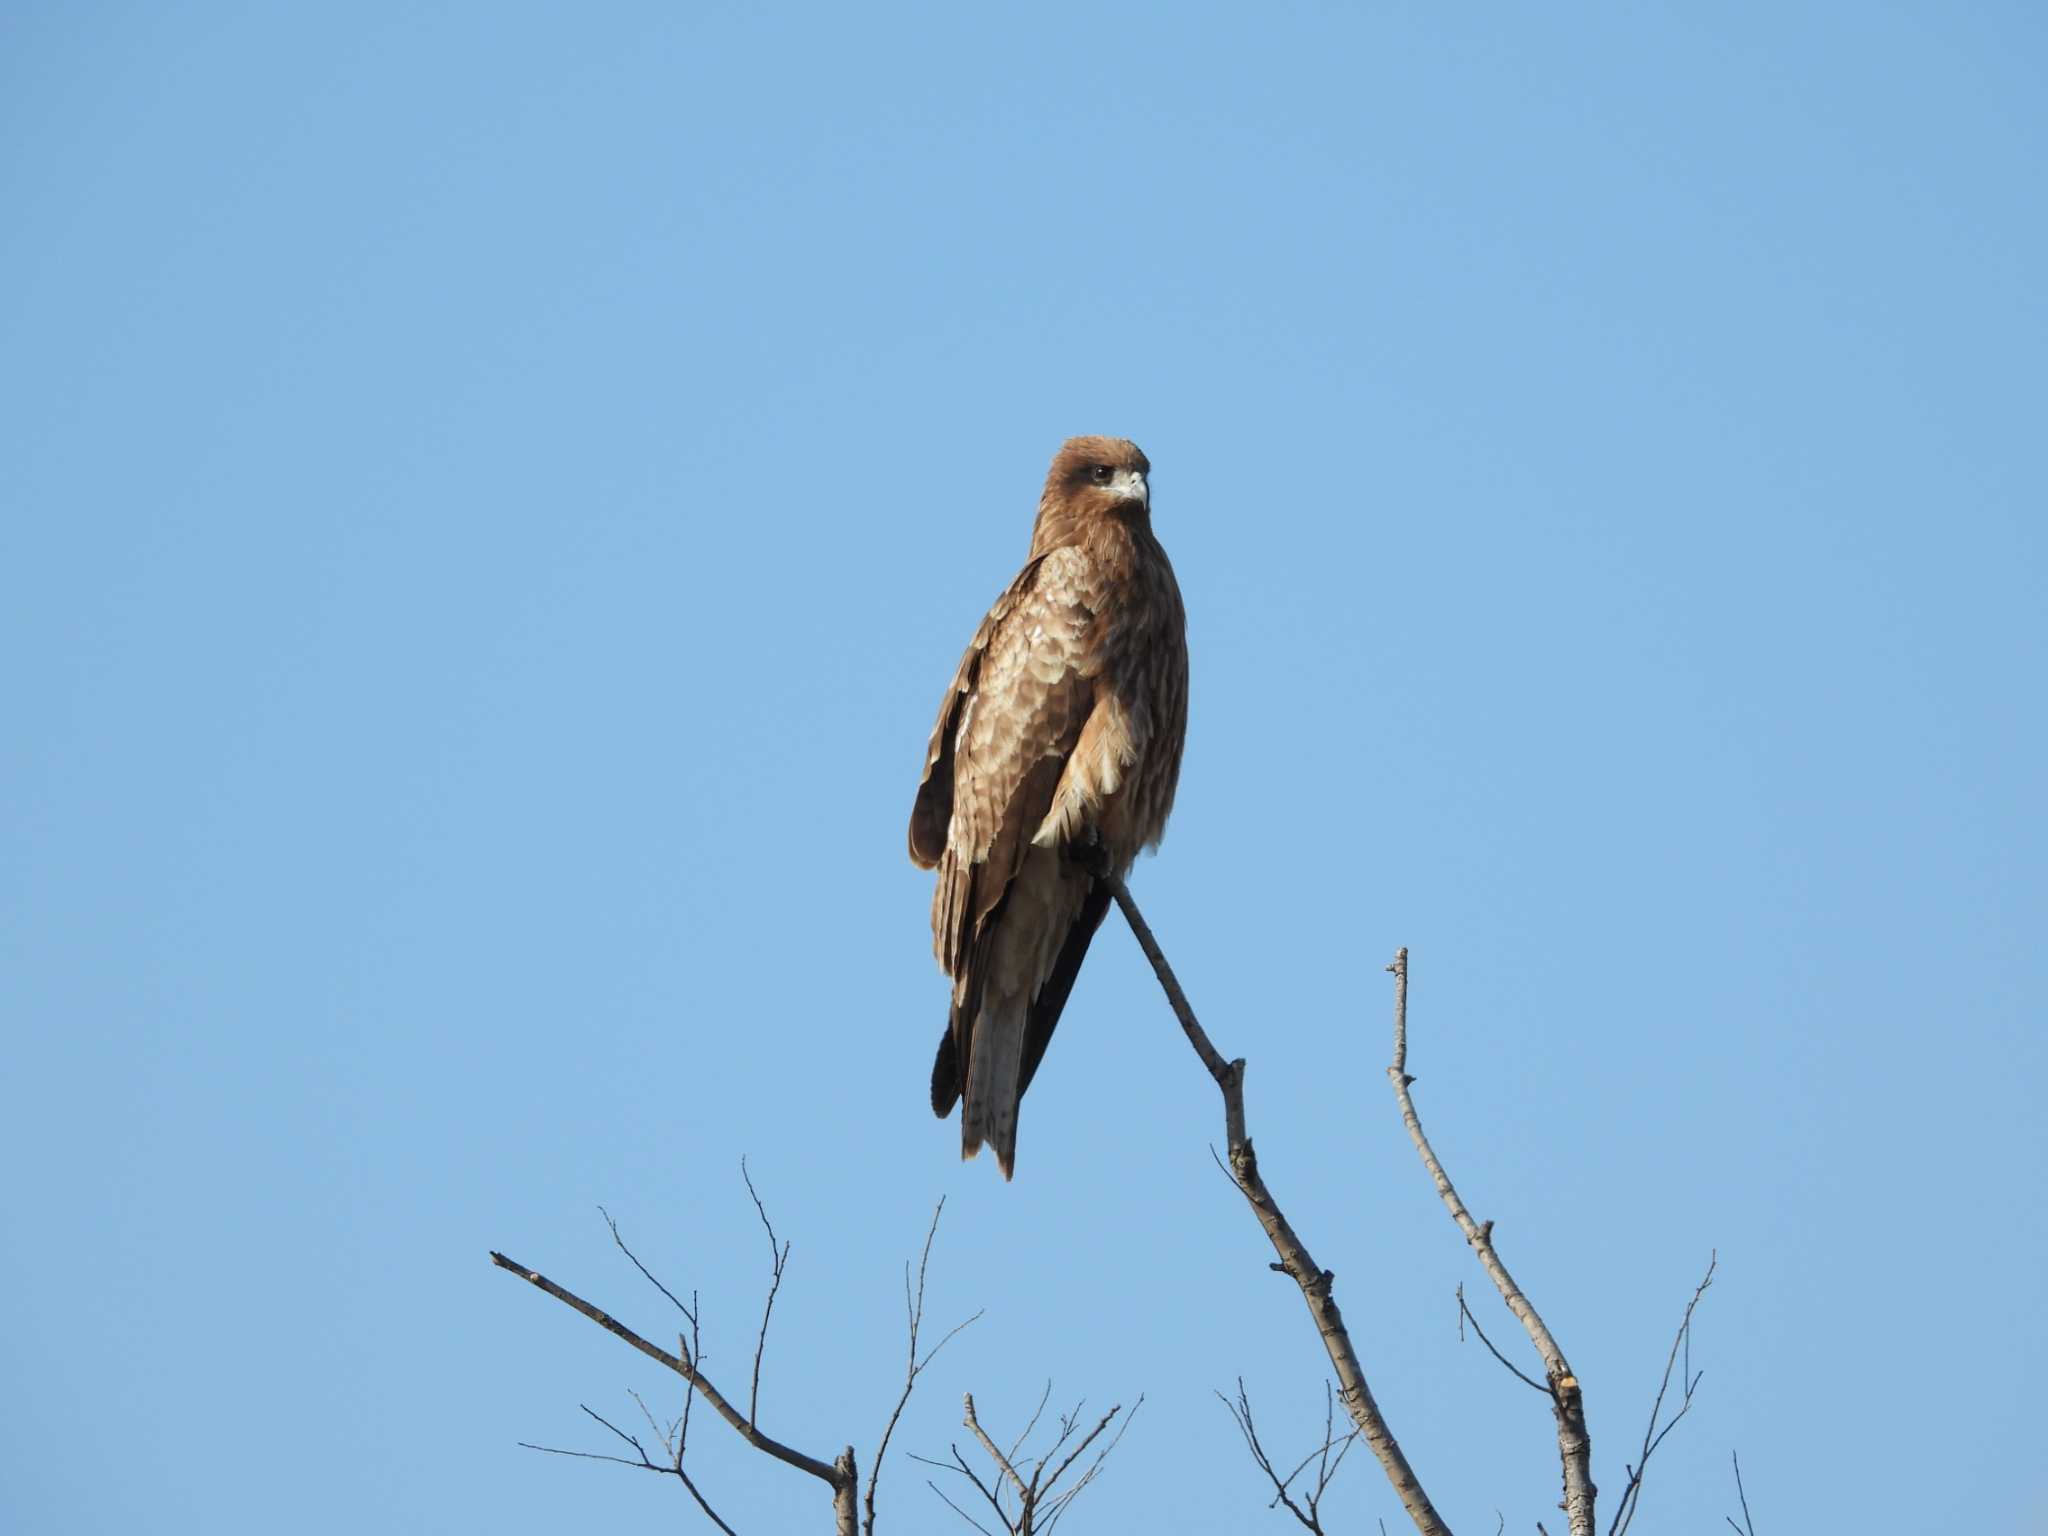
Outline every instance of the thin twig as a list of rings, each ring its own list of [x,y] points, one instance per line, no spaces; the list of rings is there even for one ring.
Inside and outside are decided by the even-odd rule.
[[[697,1394],[694,1380],[686,1382],[685,1400],[682,1413],[679,1417],[675,1453],[679,1468],[686,1449],[689,1430],[692,1405]],[[683,1355],[687,1347],[687,1357],[694,1361],[702,1358],[701,1341],[696,1320],[691,1318],[691,1337],[686,1347],[683,1337],[678,1336],[678,1354]],[[693,1303],[698,1301],[697,1295],[693,1291]]]
[[[1234,1403],[1219,1392],[1215,1393],[1233,1418],[1255,1463],[1275,1487],[1275,1495],[1268,1508],[1284,1507],[1307,1530],[1322,1535],[1317,1505],[1331,1475],[1327,1463],[1330,1426],[1326,1423],[1325,1444],[1320,1448],[1325,1460],[1315,1495],[1305,1495],[1306,1509],[1296,1503],[1289,1486],[1319,1453],[1313,1450],[1286,1478],[1280,1476],[1258,1436],[1243,1377],[1238,1377],[1238,1398]]]
[[[1069,1488],[1059,1493],[1050,1504],[1051,1513],[1043,1528],[1044,1536],[1048,1536],[1071,1504],[1095,1479],[1109,1455],[1113,1453],[1143,1405],[1145,1397],[1141,1394],[1106,1445],[1100,1450],[1086,1472]],[[1048,1483],[1046,1492],[1050,1492],[1054,1484]]]
[[[640,1457],[643,1464],[654,1467],[637,1438],[628,1435],[586,1405],[579,1405],[583,1412],[626,1443],[632,1446]]]
[[[639,1393],[629,1390],[628,1395],[640,1410],[651,1431],[661,1440],[665,1453],[673,1458],[674,1452],[671,1433],[664,1430]]]
[[[945,1201],[941,1198],[935,1208],[917,1267],[914,1294],[912,1289],[909,1264],[905,1263],[905,1295],[908,1330],[907,1370],[903,1389],[885,1427],[873,1457],[864,1499],[864,1533],[873,1536],[878,1479],[890,1440],[921,1372],[955,1336],[982,1316],[984,1311],[979,1311],[953,1328],[921,1358],[917,1352],[924,1307],[925,1284],[929,1258]]]
[[[1118,1415],[1121,1411],[1121,1405],[1116,1405],[1081,1439],[1044,1484],[1043,1491],[1050,1491],[1073,1463]],[[1038,1484],[1045,1462],[1041,1461],[1033,1479],[1034,1487]],[[1063,1444],[1067,1436],[1063,1435],[1059,1444]],[[1057,1443],[1054,1452],[1059,1448]]]
[[[1008,1449],[1008,1457],[1013,1460],[1017,1457],[1024,1443],[1034,1431],[1048,1403],[1053,1384],[1052,1380],[1048,1378],[1039,1400],[1027,1422]]]
[[[1462,1321],[1469,1321],[1474,1331],[1495,1359],[1519,1379],[1547,1397],[1550,1395],[1549,1389],[1542,1383],[1536,1381],[1511,1362],[1494,1346],[1476,1317],[1470,1310],[1465,1300],[1461,1282],[1455,1290]]]
[[[985,1536],[994,1536],[990,1532],[956,1503],[932,1480],[927,1479],[927,1486],[968,1523]]]
[[[1333,1293],[1334,1273],[1318,1268],[1263,1180],[1254,1149],[1245,1127],[1243,1058],[1226,1062],[1201,1027],[1168,961],[1121,878],[1105,873],[1104,881],[1147,957],[1186,1036],[1223,1097],[1230,1167],[1236,1182],[1277,1253],[1279,1269],[1295,1281],[1335,1369],[1345,1409],[1382,1466],[1400,1501],[1423,1536],[1449,1536],[1449,1529],[1432,1504],[1388,1426],[1372,1394]]]
[[[725,1530],[731,1530],[714,1509],[684,1466],[689,1405],[695,1394],[694,1386],[686,1384],[686,1400],[683,1414],[668,1429],[664,1430],[650,1408],[636,1391],[628,1394],[640,1408],[650,1427],[661,1440],[670,1460],[669,1466],[655,1469],[672,1472],[708,1518]]]
[[[1059,1416],[1059,1432],[1052,1444],[1044,1453],[1036,1458],[1031,1481],[1032,1487],[1035,1494],[1053,1457],[1059,1454],[1076,1431],[1086,1399],[1082,1399],[1074,1409]]]
[[[932,1467],[966,1476],[986,1498],[992,1503],[1004,1520],[1005,1526],[1009,1524],[1007,1513],[1003,1511],[999,1499],[979,1479],[954,1443],[948,1446],[953,1460],[944,1462],[912,1452],[905,1453],[910,1460]]]
[[[608,1462],[676,1477],[704,1514],[728,1536],[737,1535],[709,1503],[701,1491],[680,1465],[663,1465],[653,1462],[637,1439],[624,1433],[585,1405],[578,1405],[584,1412],[634,1448],[639,1459],[631,1462],[621,1457],[543,1446],[526,1442],[517,1442],[522,1447],[546,1453]]]
[[[1331,1386],[1325,1381],[1326,1413],[1325,1436],[1321,1444],[1308,1452],[1282,1482],[1291,1486],[1312,1461],[1319,1463],[1316,1493],[1305,1496],[1312,1515],[1347,1452],[1359,1440],[1355,1428],[1340,1437],[1334,1433],[1334,1396]],[[1337,1456],[1332,1460],[1330,1453],[1334,1447]]]
[[[791,1246],[786,1242],[779,1244],[764,1205],[754,1187],[743,1155],[741,1168],[743,1180],[756,1208],[770,1243],[772,1274],[754,1356],[748,1416],[751,1421],[758,1417],[758,1401],[762,1362],[772,1311],[782,1281]]]
[[[695,1326],[698,1318],[692,1308],[686,1306],[656,1277],[645,1266],[623,1240],[616,1222],[601,1204],[598,1208],[607,1223],[615,1244],[641,1274],[677,1307],[679,1312]]]
[[[1731,1450],[1734,1472],[1745,1523],[1740,1527],[1736,1527],[1732,1517],[1724,1517],[1730,1525],[1738,1531],[1738,1536],[1755,1536],[1739,1466],[1739,1455]]]
[[[729,1536],[736,1536],[735,1532],[715,1511],[688,1472],[679,1464],[673,1469],[680,1482],[704,1515]]]
[[[1711,1254],[1708,1269],[1687,1304],[1654,1399],[1637,1464],[1627,1468],[1628,1483],[1618,1504],[1608,1536],[1625,1536],[1637,1510],[1648,1461],[1665,1438],[1689,1410],[1702,1373],[1691,1374],[1689,1348],[1693,1314],[1713,1280],[1718,1253]],[[1683,1348],[1685,1359],[1680,1379],[1682,1394],[1680,1406],[1660,1431],[1658,1421],[1674,1369]]]
[[[1355,1427],[1341,1437],[1334,1437],[1334,1392],[1328,1380],[1324,1382],[1326,1403],[1324,1441],[1315,1454],[1318,1462],[1317,1484],[1314,1493],[1305,1496],[1311,1515],[1319,1520],[1319,1505],[1349,1451],[1360,1440]],[[1297,1476],[1307,1465],[1307,1458],[1291,1477]],[[1329,1455],[1333,1444],[1337,1447],[1334,1459]]]
[[[600,1453],[594,1453],[546,1446],[528,1442],[515,1442],[519,1447],[543,1453],[585,1459],[591,1459],[666,1474],[670,1469],[643,1459],[636,1460]]]
[[[971,1482],[1010,1536],[1049,1536],[1075,1498],[1095,1480],[1108,1456],[1114,1451],[1144,1401],[1142,1395],[1127,1413],[1114,1406],[1082,1434],[1080,1405],[1059,1419],[1059,1431],[1050,1448],[1030,1461],[1028,1478],[1018,1462],[1018,1445],[1004,1451],[981,1423],[971,1393],[963,1397],[964,1420],[998,1474],[985,1483],[954,1443],[949,1464],[909,1452],[912,1461],[960,1474]],[[1071,1486],[1061,1487],[1063,1480],[1120,1416],[1122,1421]],[[985,1530],[935,1485],[928,1483],[955,1512]],[[1014,1517],[1004,1503],[1005,1492],[1014,1492],[1019,1503]],[[1043,1395],[1032,1422],[1042,1414],[1045,1401]]]
[[[1002,1505],[1000,1494],[1003,1485],[1000,1478],[995,1479],[995,1487],[991,1488],[984,1484],[959,1451],[956,1443],[948,1446],[954,1460],[955,1467],[968,1478],[981,1493],[1008,1529],[1014,1527]]]
[[[1403,1121],[1440,1197],[1512,1313],[1522,1322],[1544,1363],[1556,1426],[1563,1477],[1563,1501],[1572,1536],[1593,1536],[1597,1490],[1591,1475],[1591,1446],[1580,1385],[1549,1329],[1501,1262],[1492,1239],[1493,1222],[1476,1222],[1462,1201],[1422,1129],[1409,1087],[1415,1079],[1407,1072],[1407,1020],[1408,950],[1403,946],[1387,969],[1395,975],[1393,1059],[1387,1070]]]

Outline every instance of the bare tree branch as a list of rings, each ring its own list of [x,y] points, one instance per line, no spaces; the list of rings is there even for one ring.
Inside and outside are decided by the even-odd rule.
[[[1563,1475],[1563,1507],[1573,1536],[1593,1536],[1597,1490],[1591,1476],[1591,1448],[1580,1385],[1550,1331],[1500,1260],[1492,1240],[1493,1221],[1475,1222],[1423,1133],[1409,1088],[1415,1079],[1406,1072],[1408,952],[1403,946],[1387,969],[1395,975],[1393,1060],[1387,1071],[1406,1128],[1443,1202],[1512,1313],[1522,1322],[1544,1363],[1555,1420]]]
[[[984,1431],[978,1420],[972,1393],[964,1395],[964,1423],[973,1433],[990,1459],[1009,1481],[1021,1498],[1028,1497],[1030,1489],[1012,1462]]]
[[[1689,1349],[1693,1313],[1713,1281],[1718,1254],[1711,1254],[1708,1269],[1687,1304],[1654,1399],[1637,1464],[1627,1468],[1628,1483],[1618,1504],[1608,1536],[1625,1536],[1639,1505],[1644,1473],[1651,1455],[1688,1411],[1702,1374],[1691,1373]],[[1658,1421],[1681,1347],[1684,1351],[1684,1364],[1680,1377],[1682,1396],[1680,1406],[1660,1431]]]
[[[951,1464],[912,1454],[912,1460],[964,1475],[986,1501],[1009,1536],[1048,1536],[1077,1496],[1092,1483],[1142,1405],[1142,1395],[1127,1415],[1118,1405],[1107,1412],[1084,1434],[1080,1434],[1080,1407],[1061,1417],[1059,1433],[1049,1448],[1033,1460],[1028,1478],[1017,1463],[1019,1441],[1006,1452],[980,1423],[972,1394],[964,1395],[964,1426],[970,1429],[999,1475],[984,1483],[954,1444]],[[1115,1435],[1098,1452],[1086,1471],[1070,1486],[1060,1487],[1068,1472],[1120,1415],[1124,1418]],[[947,1504],[978,1530],[987,1530],[936,1486],[927,1482]],[[1004,1492],[1014,1492],[1018,1507],[1014,1516],[1004,1502]],[[1044,1409],[1044,1397],[1031,1417],[1034,1424]]]
[[[921,1358],[917,1352],[923,1315],[926,1275],[933,1242],[945,1202],[941,1197],[935,1208],[917,1267],[915,1289],[913,1293],[909,1264],[905,1263],[905,1296],[908,1325],[908,1360],[903,1390],[888,1420],[873,1457],[864,1500],[864,1536],[874,1536],[876,1488],[889,1442],[921,1372],[954,1337],[985,1314],[979,1311],[955,1326]]]
[[[651,1460],[637,1438],[626,1434],[586,1405],[579,1405],[582,1411],[630,1445],[636,1452],[638,1461],[630,1461],[622,1457],[543,1446],[526,1442],[517,1442],[522,1447],[545,1453],[603,1461],[677,1477],[702,1512],[728,1536],[737,1535],[716,1512],[696,1484],[682,1468],[679,1453],[673,1465],[658,1464]]]
[[[1086,1472],[1069,1488],[1059,1492],[1048,1506],[1051,1512],[1043,1528],[1044,1534],[1048,1536],[1075,1499],[1095,1480],[1108,1456],[1114,1452],[1138,1412],[1143,1406],[1144,1398],[1142,1393],[1106,1445],[1099,1451]],[[1114,1418],[1117,1411],[1113,1409],[1108,1418]],[[1047,1484],[1048,1492],[1053,1484]]]
[[[489,1253],[494,1264],[517,1275],[577,1311],[650,1358],[684,1378],[732,1428],[757,1449],[826,1483],[832,1490],[837,1536],[858,1536],[855,1502],[857,1483],[854,1453],[850,1446],[831,1464],[800,1452],[763,1433],[750,1419],[740,1414],[691,1359],[678,1357],[654,1345],[592,1304],[498,1251]]]
[[[731,1530],[713,1508],[684,1465],[692,1406],[697,1395],[694,1382],[686,1382],[684,1407],[669,1431],[662,1434],[663,1444],[670,1452],[672,1469],[684,1488],[708,1518],[725,1530]],[[701,1357],[697,1298],[693,1292],[692,1306],[683,1310],[690,1324],[690,1337],[687,1342],[678,1334],[678,1356],[694,1360]],[[655,1424],[654,1415],[637,1393],[631,1393],[651,1424]],[[613,1236],[630,1259],[634,1257],[620,1239],[614,1223]]]
[[[1246,1131],[1243,1099],[1244,1059],[1226,1062],[1203,1030],[1160,947],[1121,879],[1105,870],[1100,873],[1146,955],[1189,1042],[1218,1087],[1224,1103],[1230,1170],[1279,1257],[1276,1267],[1296,1282],[1334,1367],[1346,1410],[1381,1464],[1398,1498],[1423,1536],[1450,1536],[1449,1529],[1434,1507],[1389,1428],[1373,1396],[1333,1294],[1334,1274],[1317,1267],[1262,1178],[1253,1145]]]
[[[1057,1484],[1074,1462],[1117,1416],[1122,1411],[1119,1405],[1113,1407],[1081,1440],[1053,1472],[1051,1478],[1044,1481],[1044,1488],[1049,1489]],[[1040,1461],[1033,1477],[1034,1489],[1038,1488],[1046,1464],[1073,1431],[1071,1420],[1059,1440],[1046,1458]]]
[[[714,1509],[684,1466],[690,1405],[695,1395],[695,1388],[687,1383],[684,1411],[668,1429],[664,1430],[650,1408],[637,1392],[628,1392],[654,1432],[661,1440],[669,1459],[669,1466],[655,1469],[672,1472],[707,1517],[728,1533],[730,1528]]]
[[[1014,1525],[1000,1499],[1001,1479],[996,1479],[997,1487],[993,1489],[983,1483],[959,1450],[957,1444],[949,1445],[952,1462],[944,1463],[910,1453],[913,1459],[925,1464],[964,1475],[990,1505],[1007,1531],[1014,1530]],[[943,1499],[979,1530],[983,1528],[941,1492]],[[928,1479],[928,1486],[933,1486],[935,1492],[939,1491]]]

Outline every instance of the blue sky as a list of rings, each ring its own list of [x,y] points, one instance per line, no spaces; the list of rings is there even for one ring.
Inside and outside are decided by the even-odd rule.
[[[1457,1530],[1559,1528],[1548,1411],[1456,1331],[1452,1289],[1484,1281],[1429,1190],[1387,1098],[1387,958],[1411,946],[1416,1092],[1439,1149],[1587,1383],[1599,1483],[1618,1495],[1684,1298],[1719,1251],[1693,1346],[1701,1397],[1657,1461],[1638,1531],[1719,1529],[1739,1448],[1760,1529],[2048,1530],[2036,1441],[2043,1330],[2044,400],[2044,24],[2021,5],[1624,7],[274,7],[13,7],[0,23],[0,699],[0,1154],[7,1158],[0,1512],[21,1531],[652,1529],[693,1519],[670,1481],[518,1450],[518,1440],[606,1450],[578,1402],[614,1417],[669,1383],[595,1328],[487,1266],[497,1246],[657,1333],[667,1305],[609,1248],[600,1202],[670,1285],[700,1291],[713,1377],[744,1375],[767,1266],[739,1157],[795,1247],[768,1351],[763,1424],[814,1453],[871,1449],[901,1379],[901,1268],[943,1194],[932,1320],[987,1312],[926,1375],[884,1472],[885,1529],[961,1530],[900,1451],[943,1456],[964,1390],[1012,1427],[1040,1394],[1146,1408],[1067,1529],[1282,1530],[1211,1391],[1243,1375],[1275,1443],[1310,1445],[1326,1371],[1304,1314],[1209,1155],[1221,1117],[1127,933],[1106,927],[1023,1115],[1018,1180],[1006,1188],[923,1103],[944,997],[902,831],[933,707],[974,622],[1020,563],[1044,461],[1070,432],[1132,435],[1154,460],[1157,521],[1187,595],[1194,682],[1187,764],[1169,840],[1132,881],[1219,1046],[1250,1057],[1250,1115],[1269,1180],[1327,1266],[1394,1430]],[[704,1424],[692,1464],[741,1531],[823,1528],[816,1488]],[[1325,1505],[1333,1529],[1396,1528],[1398,1506],[1362,1456]]]

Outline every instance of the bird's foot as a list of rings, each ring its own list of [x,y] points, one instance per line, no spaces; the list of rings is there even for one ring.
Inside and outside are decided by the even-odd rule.
[[[1080,870],[1094,878],[1102,878],[1110,873],[1109,851],[1102,841],[1098,829],[1091,825],[1087,827],[1081,836],[1066,845],[1067,858]]]

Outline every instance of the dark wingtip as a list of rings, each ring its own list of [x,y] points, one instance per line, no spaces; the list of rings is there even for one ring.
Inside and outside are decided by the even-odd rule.
[[[934,828],[931,816],[921,797],[909,822],[907,842],[909,857],[914,866],[923,869],[935,868],[944,849],[944,826]]]
[[[961,1086],[959,1066],[950,1023],[940,1040],[931,1078],[930,1093],[933,1113],[942,1120],[949,1115],[960,1098]]]
[[[928,766],[915,798],[907,832],[908,851],[912,862],[919,868],[934,868],[945,850],[952,810],[951,744],[948,740],[938,761]]]

